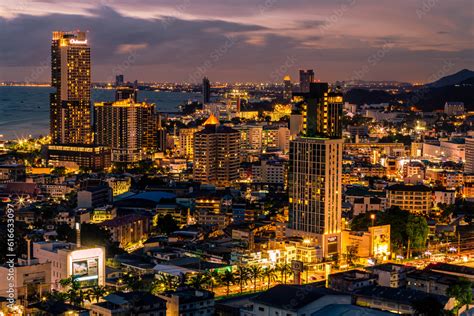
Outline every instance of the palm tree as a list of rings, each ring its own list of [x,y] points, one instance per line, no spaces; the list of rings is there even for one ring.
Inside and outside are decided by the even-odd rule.
[[[95,299],[97,303],[98,303],[101,298],[107,293],[106,288],[102,286],[97,285],[95,286],[89,290],[89,293],[91,297]]]
[[[275,268],[280,272],[281,276],[281,279],[285,285],[287,282],[287,276],[292,274],[292,270],[290,264],[287,263],[283,263],[279,265]]]
[[[48,299],[52,301],[59,302],[64,302],[68,299],[67,294],[56,290],[52,290],[51,292],[47,293],[46,297],[42,298],[42,300],[47,298]]]
[[[119,282],[124,284],[126,289],[129,290],[134,291],[138,290],[142,288],[142,280],[140,276],[130,273],[125,273],[122,277],[119,281]]]
[[[246,284],[249,278],[248,269],[241,265],[240,264],[237,268],[237,269],[235,272],[236,276],[235,277],[240,287],[240,293],[242,293],[244,284]]]
[[[257,279],[261,277],[263,272],[261,267],[257,265],[253,265],[248,269],[249,275],[249,276],[253,281],[254,288],[254,292],[256,292],[257,284]]]
[[[229,295],[230,290],[230,286],[231,284],[235,284],[235,277],[233,273],[229,270],[225,270],[225,272],[220,276],[220,280],[221,284],[225,285],[227,289],[227,294],[225,295]]]
[[[66,293],[66,297],[70,304],[77,305],[82,305],[84,297],[84,292],[80,289],[80,285],[78,281],[72,276],[69,277],[64,279],[60,279],[59,283],[61,287],[69,289],[64,293]]]
[[[271,282],[276,280],[277,277],[275,269],[274,269],[270,267],[267,267],[263,269],[262,276],[267,279],[267,289],[269,289]]]
[[[206,280],[209,287],[213,293],[214,287],[216,285],[220,278],[220,275],[218,271],[217,270],[213,270],[209,271],[210,270],[206,271]]]
[[[154,291],[161,292],[171,290],[173,290],[177,288],[179,283],[179,278],[170,274],[160,273],[159,273],[156,280],[154,287]]]
[[[205,274],[201,273],[199,273],[197,274],[192,276],[188,279],[186,283],[193,288],[198,290],[203,288],[203,285],[207,283],[207,279]]]

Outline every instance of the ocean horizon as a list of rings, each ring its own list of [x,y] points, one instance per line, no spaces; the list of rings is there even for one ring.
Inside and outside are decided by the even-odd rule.
[[[49,134],[49,96],[55,88],[47,87],[0,86],[0,135],[3,135],[2,140],[10,140],[29,137],[37,137]],[[197,100],[201,97],[199,93],[170,92],[138,91],[138,99],[140,102],[145,101],[155,104],[157,111],[166,112],[173,112],[178,111],[178,106],[190,100]],[[91,103],[105,101],[113,101],[115,96],[115,90],[111,89],[91,89]]]

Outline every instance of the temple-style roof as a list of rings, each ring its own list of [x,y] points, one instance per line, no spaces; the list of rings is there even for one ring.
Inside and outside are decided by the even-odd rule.
[[[219,125],[219,120],[213,115],[215,114],[211,114],[207,120],[203,123],[204,127],[206,125]]]

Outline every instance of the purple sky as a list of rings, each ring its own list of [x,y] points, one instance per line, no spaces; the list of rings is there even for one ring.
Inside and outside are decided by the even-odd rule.
[[[317,78],[326,81],[356,79],[425,82],[431,78],[452,73],[464,68],[474,69],[474,1],[470,0],[378,0],[163,0],[89,0],[81,1],[47,0],[0,0],[0,80],[35,81],[49,81],[50,38],[52,30],[88,30],[91,47],[93,81],[111,80],[117,73],[124,73],[126,80],[157,81],[194,81],[205,75],[213,81],[279,81],[287,73],[295,80],[299,68],[314,68]]]

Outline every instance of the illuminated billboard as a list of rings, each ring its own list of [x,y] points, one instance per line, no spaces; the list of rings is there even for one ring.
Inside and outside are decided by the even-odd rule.
[[[105,256],[102,248],[93,248],[89,249],[84,249],[76,250],[70,253],[68,275],[72,276],[77,281],[78,281],[81,287],[91,287],[104,284],[105,264]]]
[[[387,257],[390,253],[390,225],[383,225],[379,226],[369,227],[369,231],[371,235],[372,256],[377,257]]]
[[[99,258],[97,257],[95,258],[90,258],[85,260],[73,261],[72,264],[72,275],[76,280],[80,282],[85,281],[95,281],[91,283],[97,283],[98,279],[98,266]],[[90,283],[92,282],[87,282]]]

